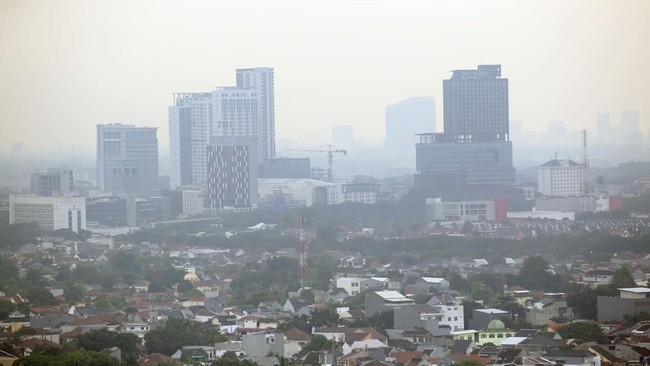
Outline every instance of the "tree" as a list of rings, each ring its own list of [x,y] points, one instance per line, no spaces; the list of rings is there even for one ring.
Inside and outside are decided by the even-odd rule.
[[[183,319],[175,318],[169,318],[164,325],[148,332],[145,336],[145,342],[150,351],[170,355],[179,349],[183,345],[212,345],[212,344],[225,341],[226,339],[219,331],[219,329],[211,325]]]
[[[75,339],[79,347],[86,350],[99,352],[104,349],[114,347],[118,347],[126,357],[137,358],[138,352],[136,345],[141,343],[141,341],[137,335],[126,333],[120,333],[104,329],[96,329],[80,335]]]
[[[119,364],[116,359],[108,355],[91,351],[79,350],[68,353],[63,353],[56,355],[49,354],[48,352],[42,353],[34,352],[29,356],[20,358],[13,363],[14,366],[39,366],[43,365],[54,366],[81,365],[104,366],[116,366]]]
[[[518,280],[519,284],[527,288],[539,290],[550,290],[557,286],[555,277],[551,272],[547,261],[540,257],[534,256],[526,259],[521,266],[517,280]]]
[[[0,320],[4,320],[5,319],[12,313],[16,310],[16,306],[11,302],[8,300],[0,300]]]
[[[312,351],[327,351],[332,350],[335,344],[334,342],[329,340],[322,335],[318,334],[312,337],[309,343],[306,344],[299,353],[298,356],[301,357]]]
[[[579,339],[587,342],[594,341],[600,343],[605,343],[607,340],[601,328],[597,324],[589,322],[576,322],[564,326],[558,329],[557,331],[560,336],[565,339]]]
[[[375,314],[365,319],[369,325],[382,333],[386,335],[386,329],[394,329],[394,310],[387,310]]]
[[[80,301],[84,299],[84,289],[81,285],[73,283],[68,283],[63,287],[65,300],[70,304],[73,304]]]
[[[258,364],[248,359],[244,360],[239,360],[235,352],[231,351],[226,351],[223,356],[215,360],[211,364],[211,366],[258,366]],[[280,366],[283,366],[280,362]]]
[[[336,311],[335,306],[329,304],[327,305],[316,309],[312,312],[310,320],[310,325],[313,327],[321,327],[325,326],[336,325],[339,318],[338,314]]]
[[[478,361],[472,360],[464,360],[459,363],[453,363],[449,365],[451,366],[484,366],[484,364]]]
[[[612,285],[617,288],[622,288],[637,287],[636,283],[631,273],[629,267],[623,266],[614,273],[612,281]]]
[[[18,277],[19,270],[18,267],[14,261],[4,256],[0,255],[0,290],[9,291],[9,287]]]
[[[32,304],[36,306],[54,305],[58,305],[58,301],[56,299],[48,290],[42,287],[30,287],[25,292],[25,296],[30,302]]]

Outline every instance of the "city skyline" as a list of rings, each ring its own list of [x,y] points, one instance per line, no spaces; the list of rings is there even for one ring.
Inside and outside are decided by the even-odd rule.
[[[501,63],[511,80],[511,119],[522,121],[525,130],[542,131],[550,120],[565,121],[568,131],[586,128],[596,131],[596,113],[638,110],[641,133],[649,133],[650,73],[645,66],[650,60],[650,52],[643,44],[643,35],[648,33],[650,4],[642,1],[618,2],[524,3],[416,2],[403,6],[381,3],[372,7],[362,3],[332,3],[308,6],[294,2],[230,4],[226,5],[198,1],[181,8],[170,2],[140,3],[106,3],[43,4],[29,1],[10,1],[0,4],[0,52],[13,55],[0,60],[5,82],[0,86],[2,130],[0,152],[7,152],[12,142],[24,142],[25,151],[53,149],[74,144],[79,151],[92,151],[94,125],[118,122],[159,127],[161,152],[168,148],[167,108],[175,91],[211,90],[216,85],[234,85],[231,69],[266,65],[276,70],[276,140],[291,139],[314,145],[325,145],[332,125],[352,125],[356,134],[372,144],[380,144],[384,138],[384,107],[418,95],[442,96],[441,80],[449,78],[451,68],[467,68],[477,64]],[[249,27],[226,37],[226,32],[244,21]],[[50,126],[58,126],[49,134],[33,134]],[[442,121],[442,108],[438,108],[436,119]],[[215,51],[202,46],[213,43]]]

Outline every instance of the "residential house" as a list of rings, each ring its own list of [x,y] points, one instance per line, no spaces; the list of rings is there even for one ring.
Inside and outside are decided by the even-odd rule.
[[[601,268],[597,268],[588,271],[584,273],[579,277],[577,282],[584,285],[594,289],[599,286],[604,285],[608,285],[612,283],[615,272],[613,270]]]
[[[403,330],[415,328],[420,328],[424,329],[432,335],[437,336],[450,335],[450,328],[447,326],[441,326],[440,321],[444,314],[439,312],[437,309],[429,305],[423,304],[415,304],[396,308],[394,311],[394,328],[396,329]]]
[[[311,335],[295,327],[293,327],[284,332],[284,357],[290,358],[300,352],[304,346],[310,342],[312,337]]]
[[[280,331],[272,330],[250,333],[242,335],[242,347],[246,355],[257,357],[263,357],[269,354],[281,355],[285,355],[284,344],[284,334]]]
[[[540,326],[545,325],[554,318],[562,318],[573,319],[574,315],[571,308],[567,306],[567,301],[562,298],[550,298],[546,297],[537,302],[533,303],[533,306],[526,311],[526,320],[534,326]]]
[[[397,291],[377,291],[368,293],[365,297],[365,310],[366,316],[371,316],[377,313],[388,310],[393,310],[401,307],[415,304],[415,301],[406,297]]]

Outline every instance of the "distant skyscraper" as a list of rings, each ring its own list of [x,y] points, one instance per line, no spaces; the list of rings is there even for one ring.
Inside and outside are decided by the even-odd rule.
[[[133,125],[109,124],[97,126],[97,184],[100,191],[124,192],[134,194],[140,197],[148,197],[154,194],[158,183],[158,150],[157,127],[137,127]]]
[[[207,148],[212,136],[253,136],[257,142],[257,159],[260,163],[275,156],[274,74],[273,68],[259,67],[261,68],[236,69],[236,87],[217,87],[211,92],[174,94],[174,105],[169,108],[171,171],[171,187],[196,186],[207,187],[208,175]]]
[[[639,115],[639,111],[621,111],[621,126],[622,134],[624,139],[624,143],[628,145],[641,145],[643,140],[640,130]]]
[[[416,146],[416,169],[419,173],[415,175],[415,190],[420,192],[438,197],[456,199],[474,197],[492,198],[492,192],[513,184],[515,176],[512,161],[512,144],[509,139],[508,80],[501,78],[501,65],[479,65],[476,70],[454,70],[451,78],[443,81],[444,99],[445,132],[420,134],[420,141]]]
[[[258,186],[257,178],[258,172],[258,155],[257,148],[258,144],[255,138],[251,136],[218,136],[210,139],[212,143],[207,147],[208,179],[208,202],[212,208],[222,208],[227,206],[239,208],[257,206]]]
[[[36,172],[31,174],[31,192],[39,196],[53,196],[70,194],[73,190],[74,181],[73,170],[66,168],[49,168],[46,173],[42,173]]]
[[[386,130],[385,143],[385,149],[411,149],[413,145],[417,142],[417,134],[436,131],[436,105],[433,97],[413,97],[388,106],[385,108],[385,128]]]
[[[509,141],[509,113],[508,90],[508,78],[501,78],[501,65],[480,65],[474,70],[454,70],[451,78],[443,81],[444,105],[444,134],[462,141]]]

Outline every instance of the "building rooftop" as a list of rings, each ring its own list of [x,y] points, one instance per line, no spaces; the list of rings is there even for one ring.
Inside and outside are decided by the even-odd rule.
[[[569,159],[561,160],[557,159],[553,159],[541,165],[540,167],[578,167],[581,165]]]
[[[619,291],[623,291],[635,293],[650,293],[650,288],[644,287],[635,287],[631,288],[618,288]]]

